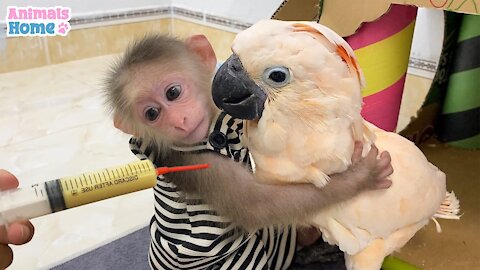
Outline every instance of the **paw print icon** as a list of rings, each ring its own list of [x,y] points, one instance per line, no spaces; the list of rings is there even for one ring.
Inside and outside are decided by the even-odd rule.
[[[60,22],[62,23],[58,24],[57,29],[57,33],[62,36],[66,36],[68,33],[70,29],[71,28],[69,23],[67,22]]]

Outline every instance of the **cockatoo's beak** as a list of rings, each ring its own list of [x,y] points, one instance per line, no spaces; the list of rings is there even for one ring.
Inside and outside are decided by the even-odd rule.
[[[213,99],[217,107],[218,107],[235,118],[251,120],[260,118],[264,109],[264,104],[267,97],[265,93],[249,76],[237,55],[233,54],[224,62],[215,75],[212,86],[212,93]]]

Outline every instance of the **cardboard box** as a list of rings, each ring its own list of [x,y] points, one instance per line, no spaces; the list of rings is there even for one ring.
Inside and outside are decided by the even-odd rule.
[[[354,34],[363,22],[369,22],[377,19],[389,10],[389,8],[392,3],[396,4],[411,5],[422,7],[442,9],[463,13],[480,14],[480,0],[284,0],[272,17],[273,19],[286,20],[297,20],[318,21],[319,13],[321,14],[319,22],[333,29],[342,36],[348,36]]]

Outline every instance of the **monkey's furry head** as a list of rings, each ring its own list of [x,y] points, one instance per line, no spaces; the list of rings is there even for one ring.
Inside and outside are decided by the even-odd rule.
[[[185,42],[167,35],[155,34],[148,34],[142,38],[137,39],[130,43],[124,54],[117,58],[111,66],[104,83],[104,92],[106,104],[110,112],[114,116],[117,125],[121,126],[122,130],[133,135],[142,137],[148,143],[153,143],[163,150],[165,144],[170,145],[171,143],[153,128],[142,123],[134,114],[133,102],[132,98],[138,90],[134,86],[127,89],[126,86],[136,74],[136,70],[147,65],[158,65],[162,67],[169,65],[179,66],[183,69],[197,69],[201,68],[199,65],[200,61],[193,61],[197,56],[189,50]]]

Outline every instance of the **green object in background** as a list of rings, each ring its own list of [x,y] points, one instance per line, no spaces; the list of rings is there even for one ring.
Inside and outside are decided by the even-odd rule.
[[[395,257],[390,255],[385,258],[383,263],[382,266],[382,270],[419,270],[421,269],[417,267],[406,262]]]
[[[480,15],[471,15],[445,11],[445,26],[443,47],[436,74],[425,100],[417,116],[400,134],[419,144],[425,141],[433,135],[437,135],[439,140],[451,146],[467,149],[480,149]]]
[[[480,42],[480,15],[464,15],[459,23],[458,36],[453,53],[453,59],[451,66],[446,93],[441,114],[438,120],[438,131],[439,139],[453,146],[472,149],[480,149]]]

